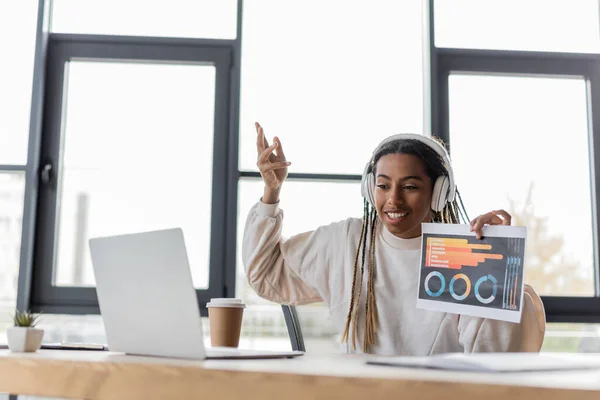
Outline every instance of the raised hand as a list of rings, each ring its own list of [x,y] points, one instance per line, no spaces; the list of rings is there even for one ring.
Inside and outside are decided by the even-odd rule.
[[[291,163],[287,161],[280,141],[278,137],[274,137],[274,142],[270,147],[264,134],[264,130],[257,121],[255,125],[257,133],[257,155],[258,153],[257,166],[265,184],[265,194],[263,197],[263,202],[268,203],[274,203],[278,201],[279,192],[280,188],[288,173],[288,167]]]

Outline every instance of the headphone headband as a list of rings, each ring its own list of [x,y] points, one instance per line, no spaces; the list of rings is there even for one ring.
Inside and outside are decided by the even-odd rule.
[[[421,142],[429,147],[437,153],[445,164],[448,174],[448,180],[447,195],[444,202],[451,202],[455,199],[456,191],[456,186],[450,158],[449,154],[442,144],[427,136],[416,134],[407,134],[396,134],[389,137],[380,142],[373,152],[370,160],[367,164],[363,173],[363,177],[361,185],[361,191],[366,199],[374,206],[374,200],[371,185],[374,185],[373,180],[368,179],[368,175],[372,173],[372,162],[374,161],[374,157],[381,149],[386,144],[398,140],[416,140]]]

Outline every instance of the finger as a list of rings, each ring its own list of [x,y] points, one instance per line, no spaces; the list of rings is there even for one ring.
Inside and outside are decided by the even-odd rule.
[[[477,239],[481,239],[481,226],[479,222],[479,217],[471,221],[471,229],[470,227],[471,232],[475,232]]]
[[[279,138],[278,137],[274,137],[274,142],[276,142],[278,146],[275,152],[278,157],[280,160],[281,161],[285,161],[286,159],[284,151]]]
[[[511,225],[511,222],[512,218],[510,214],[504,210],[495,210],[491,212],[493,213],[493,214],[500,217],[502,220],[502,225]]]
[[[263,150],[270,146],[269,145],[268,142],[264,133],[264,130],[260,124],[256,123],[257,125],[257,131],[259,138],[258,136],[257,141],[259,140],[263,140],[262,141],[261,145]]]
[[[471,231],[475,232],[477,239],[482,239],[482,230],[485,225],[510,225],[510,215],[506,211],[502,210],[496,210],[479,216],[471,221]]]
[[[258,154],[260,154],[264,151],[267,146],[264,146],[264,134],[262,130],[262,128],[258,122],[255,123],[255,127],[257,134],[257,142],[256,140],[257,150]]]
[[[488,213],[475,218],[471,223],[471,231],[475,232],[476,234],[477,239],[481,239],[482,237],[482,229],[486,222],[490,220],[493,215],[494,214]]]
[[[504,220],[498,216],[492,214],[488,216],[486,213],[486,218],[481,221],[482,225],[488,224],[486,225],[499,225],[504,224]]]
[[[479,215],[479,216],[472,220],[470,224],[471,226],[471,231],[475,230],[476,227],[480,227],[484,224],[486,220],[489,220],[490,216],[494,215],[490,213],[486,213],[486,214]]]
[[[260,138],[262,141],[261,145],[263,146],[263,150],[269,147],[268,140],[267,142],[266,137],[264,133],[264,130],[261,125],[257,122],[255,124],[257,131],[257,132],[261,138]]]
[[[269,162],[269,157],[273,151],[277,146],[277,143],[274,143],[274,144],[268,147],[259,155],[258,159],[257,164],[260,168],[262,164],[265,164]]]
[[[269,144],[266,138],[266,134],[265,136],[264,131],[262,127],[261,126],[261,130],[263,139],[263,144],[265,148],[270,146],[269,145]]]
[[[275,162],[268,164],[265,168],[261,169],[261,173],[265,173],[279,169],[285,168],[292,164],[290,163],[292,162],[285,161],[281,162]]]
[[[477,239],[480,240],[481,240],[483,236],[482,233],[482,226],[479,226],[479,225],[473,228],[472,227],[472,232],[473,230],[475,234]]]
[[[481,225],[487,224],[494,225],[504,224],[504,219],[498,215],[497,216],[496,211],[492,211],[477,217],[475,219],[470,222],[472,228],[477,223]],[[510,215],[506,213],[506,214],[510,220]]]

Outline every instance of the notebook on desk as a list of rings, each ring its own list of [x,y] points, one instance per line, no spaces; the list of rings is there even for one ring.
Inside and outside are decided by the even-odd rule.
[[[232,359],[285,358],[303,355],[297,351],[262,351],[225,348],[205,348],[201,317],[196,292],[193,284],[182,229],[164,230],[90,239],[89,243],[99,305],[105,328],[109,350],[131,354],[196,359]]]
[[[512,372],[569,370],[586,369],[600,369],[600,355],[573,354],[561,353],[479,353],[473,354],[451,353],[424,357],[403,356],[397,357],[386,357],[382,356],[370,358],[366,363],[370,364],[412,368],[426,368],[448,370],[478,372]]]
[[[41,343],[41,349],[62,350],[70,350],[93,351],[107,351],[109,350],[107,346],[102,344],[90,343],[68,342],[62,342],[58,343]]]

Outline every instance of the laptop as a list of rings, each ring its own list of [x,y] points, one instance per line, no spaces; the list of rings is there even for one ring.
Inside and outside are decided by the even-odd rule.
[[[100,310],[104,323],[109,351],[123,352],[128,354],[195,359],[226,359],[283,358],[303,355],[298,351],[261,351],[232,348],[205,348],[201,316],[191,274],[182,229],[177,228],[148,232],[92,238],[89,242]]]

